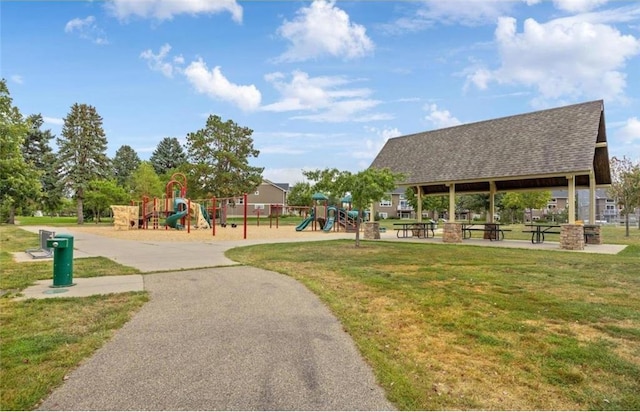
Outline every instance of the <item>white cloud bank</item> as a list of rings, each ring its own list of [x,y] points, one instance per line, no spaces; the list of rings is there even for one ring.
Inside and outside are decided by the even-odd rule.
[[[614,100],[624,99],[624,92],[626,85],[626,74],[622,71],[628,59],[640,54],[640,41],[631,35],[623,35],[614,27],[602,24],[583,21],[579,18],[558,19],[542,24],[530,18],[525,20],[522,33],[518,33],[515,18],[503,17],[499,19],[495,34],[502,66],[494,70],[480,67],[473,69],[467,78],[468,84],[473,84],[480,89],[487,89],[491,83],[523,85],[536,88],[543,100],[553,99],[590,97]]]
[[[242,22],[243,10],[241,6],[234,0],[111,0],[106,4],[106,8],[120,20],[125,20],[132,16],[143,18],[152,18],[160,21],[171,20],[175,15],[186,14],[194,15],[201,14],[213,14],[227,12],[231,14],[233,20],[239,23]]]
[[[374,43],[366,34],[366,28],[361,25],[351,22],[348,14],[343,10],[335,6],[335,1],[315,0],[310,6],[299,9],[297,15],[292,21],[285,21],[277,30],[278,35],[290,42],[289,49],[276,60],[292,62],[308,60],[326,56],[330,56],[351,59],[362,57],[374,51]]]

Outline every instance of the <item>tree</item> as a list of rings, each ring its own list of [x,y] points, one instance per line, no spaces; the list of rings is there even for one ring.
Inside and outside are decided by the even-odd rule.
[[[128,145],[122,145],[116,152],[113,162],[114,175],[118,184],[122,186],[125,186],[132,172],[137,169],[141,161],[134,149],[133,149]]]
[[[77,202],[77,212],[78,224],[83,224],[83,203],[86,189],[92,180],[108,177],[110,168],[109,160],[106,155],[107,141],[102,125],[102,119],[92,105],[74,103],[70,112],[64,120],[61,137],[57,139],[59,150],[59,163],[62,169],[62,182],[68,189],[72,191]]]
[[[445,212],[448,210],[449,204],[448,196],[422,196],[422,211],[431,211],[435,219],[437,219],[440,213],[444,211]],[[413,187],[408,187],[405,192],[405,197],[414,210],[416,211],[418,210],[417,197]]]
[[[360,247],[360,222],[362,219],[362,211],[373,203],[379,201],[396,188],[397,183],[402,177],[402,175],[393,173],[386,169],[369,168],[356,174],[351,174],[347,172],[340,175],[338,182],[338,187],[342,187],[344,192],[349,191],[352,197],[352,204],[358,211],[358,218],[356,221],[356,233],[355,246]]]
[[[187,157],[177,138],[173,137],[166,137],[162,139],[149,159],[158,175],[162,175],[171,170],[176,169],[187,162]]]
[[[500,204],[502,210],[509,213],[509,219],[506,219],[506,216],[502,216],[502,220],[511,222],[516,220],[515,217],[521,215],[525,208],[524,201],[521,194],[516,192],[509,192],[504,195],[501,200]]]
[[[530,220],[533,220],[533,209],[543,209],[548,203],[552,196],[551,191],[531,191],[527,192],[524,192],[521,194],[524,207],[530,211]]]
[[[249,158],[259,156],[259,151],[253,147],[252,130],[246,127],[242,127],[230,120],[223,122],[219,116],[212,115],[207,119],[205,128],[187,135],[187,152],[190,163],[191,177],[189,188],[191,194],[203,198],[214,196],[222,198],[233,197],[241,194],[255,191],[262,181],[262,173],[264,168],[249,166]]]
[[[118,184],[116,180],[109,180],[104,179],[100,180],[94,180],[89,183],[85,193],[85,205],[92,213],[96,224],[100,221],[102,212],[108,209],[110,205],[126,203],[129,199],[129,195],[123,187]]]
[[[490,203],[489,194],[473,194],[471,195],[463,195],[458,198],[457,202],[457,208],[461,211],[466,211],[478,213],[483,213],[489,209]],[[469,219],[471,219],[471,212],[469,215]]]
[[[128,183],[131,190],[130,193],[130,198],[139,200],[146,196],[150,198],[155,197],[160,197],[163,192],[163,185],[159,177],[156,173],[150,161],[142,161],[136,170],[131,175]]]
[[[16,208],[25,204],[28,200],[36,197],[40,190],[39,176],[32,164],[26,162],[21,149],[29,128],[29,124],[23,117],[17,107],[13,106],[12,99],[6,84],[6,80],[2,79],[0,85],[0,211],[8,224],[15,224],[15,216]]]
[[[524,213],[525,209],[530,209],[532,214],[533,209],[543,209],[551,198],[551,192],[547,191],[530,191],[528,192],[511,192],[507,193],[501,198],[500,202],[502,209],[510,211],[512,215],[510,220],[512,220],[516,214]]]
[[[42,188],[40,198],[42,209],[47,212],[52,213],[58,209],[62,202],[63,191],[60,182],[60,171],[56,163],[56,157],[51,148],[49,143],[54,137],[49,129],[41,130],[44,122],[40,114],[32,115],[27,118],[30,127],[22,146],[22,152],[26,161],[31,164],[40,174],[40,181]]]
[[[306,182],[299,182],[293,185],[287,196],[287,204],[290,206],[311,206],[313,202],[312,197],[313,192],[310,183]]]
[[[618,204],[622,209],[621,212],[625,217],[626,237],[630,236],[629,229],[629,215],[633,212],[635,207],[640,207],[640,163],[634,164],[628,157],[624,156],[621,158],[614,157],[611,159],[612,179],[612,183],[609,189],[609,196],[616,200]]]
[[[345,188],[342,187],[345,178],[351,177],[351,173],[346,171],[340,171],[335,168],[319,170],[303,171],[302,174],[310,181],[314,183],[311,187],[312,192],[319,192],[325,194],[329,199],[329,203],[336,204],[342,198],[345,193]]]

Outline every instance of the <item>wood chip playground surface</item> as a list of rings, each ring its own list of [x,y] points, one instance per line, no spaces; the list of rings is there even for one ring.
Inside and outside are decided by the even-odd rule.
[[[69,227],[75,232],[81,232],[119,239],[139,241],[199,242],[206,241],[234,241],[243,240],[244,232],[244,226],[240,223],[236,228],[229,225],[225,227],[216,226],[214,237],[211,229],[191,229],[189,234],[187,230],[165,229],[163,225],[158,229],[142,229],[118,230],[110,226],[93,226],[89,223],[81,226]],[[247,227],[247,240],[268,239],[301,239],[316,238],[321,241],[330,238],[337,232],[326,233],[320,230],[314,231],[308,228],[300,232],[295,231],[295,226],[288,225],[270,228],[268,223],[258,226],[250,223]],[[63,233],[65,228],[56,228],[56,233]]]

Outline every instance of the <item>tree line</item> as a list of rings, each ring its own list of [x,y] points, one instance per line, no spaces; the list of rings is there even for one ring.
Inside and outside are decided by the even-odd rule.
[[[108,141],[103,126],[103,120],[96,108],[88,104],[74,103],[64,120],[60,136],[54,136],[51,131],[43,129],[44,120],[40,114],[29,115],[25,118],[13,104],[5,79],[0,80],[0,133],[2,140],[0,147],[0,221],[14,224],[16,215],[28,215],[39,210],[48,215],[55,215],[73,208],[79,224],[84,223],[85,217],[91,216],[98,221],[101,214],[112,204],[126,204],[133,200],[141,200],[144,196],[159,197],[164,193],[164,182],[168,182],[172,173],[181,172],[187,176],[188,194],[191,198],[226,197],[254,191],[262,181],[263,168],[250,165],[250,159],[258,157],[259,151],[253,147],[252,130],[215,115],[209,116],[203,128],[187,134],[185,147],[174,137],[166,137],[161,140],[148,161],[142,161],[134,149],[128,145],[120,146],[112,160],[106,154]],[[50,143],[55,140],[58,151],[54,152]]]

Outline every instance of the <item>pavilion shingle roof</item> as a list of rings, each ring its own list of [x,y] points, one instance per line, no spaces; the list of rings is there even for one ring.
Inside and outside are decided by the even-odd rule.
[[[590,102],[468,124],[389,139],[370,167],[385,168],[405,174],[405,178],[400,184],[424,186],[426,193],[437,193],[447,191],[445,184],[455,182],[457,187],[471,191],[484,191],[492,180],[498,185],[498,189],[518,189],[556,187],[566,185],[566,175],[576,175],[576,185],[588,185],[589,172],[593,171],[598,185],[610,185],[610,173],[605,131],[603,101]]]

